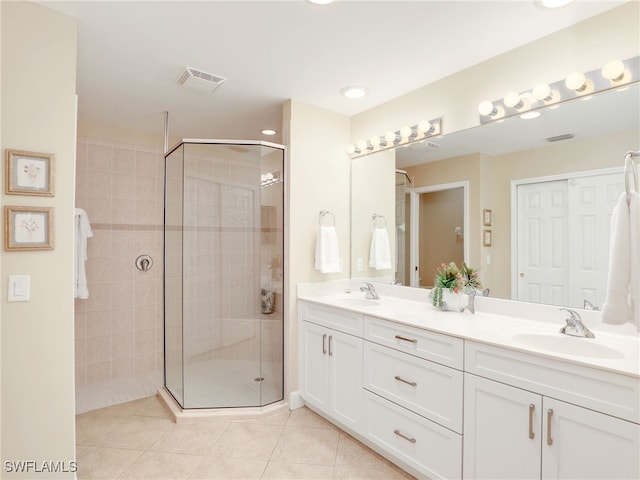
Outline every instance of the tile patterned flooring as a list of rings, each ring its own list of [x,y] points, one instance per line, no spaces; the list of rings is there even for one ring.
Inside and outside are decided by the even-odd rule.
[[[405,480],[414,478],[307,408],[252,417],[243,416],[206,418],[189,423],[174,424],[157,397],[153,396],[84,413],[76,416],[78,479],[244,479],[364,479]]]

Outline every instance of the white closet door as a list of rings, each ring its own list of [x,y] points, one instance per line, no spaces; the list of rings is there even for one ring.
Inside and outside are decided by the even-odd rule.
[[[569,301],[569,260],[568,221],[567,180],[554,181],[520,185],[517,188],[517,216],[518,220],[517,233],[518,290],[517,300],[556,305],[567,305]]]
[[[624,188],[624,174],[608,174],[596,176],[578,178],[570,180],[568,188],[570,211],[569,217],[570,249],[570,305],[574,307],[582,307],[585,299],[600,308],[604,302],[606,289],[611,212]]]

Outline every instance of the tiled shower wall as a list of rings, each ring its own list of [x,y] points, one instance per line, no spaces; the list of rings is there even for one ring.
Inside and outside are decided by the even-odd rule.
[[[147,374],[161,369],[163,360],[162,297],[163,158],[162,149],[118,144],[89,139],[77,139],[76,207],[86,209],[94,236],[88,240],[88,259],[86,263],[89,299],[75,301],[76,329],[76,385],[88,385],[96,383]],[[154,262],[151,270],[143,273],[135,268],[135,259],[142,254],[150,255]]]

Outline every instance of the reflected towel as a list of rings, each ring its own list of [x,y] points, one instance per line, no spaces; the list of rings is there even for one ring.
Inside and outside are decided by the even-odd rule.
[[[630,203],[629,207],[630,213],[630,282],[629,286],[631,314],[631,320],[635,325],[638,332],[640,332],[640,193],[636,192],[629,193],[630,199]]]
[[[315,269],[323,273],[334,273],[342,271],[342,262],[340,258],[339,251],[337,234],[335,226],[327,226],[321,225],[318,232],[315,255]]]
[[[85,299],[89,298],[89,294],[85,266],[85,262],[87,259],[87,239],[93,236],[87,213],[82,209],[76,207],[74,216],[75,234],[75,242],[74,271],[75,275],[74,282],[74,298]]]
[[[639,213],[638,194],[634,193],[627,194],[623,192],[613,210],[611,218],[610,233],[609,269],[607,283],[606,298],[602,308],[602,321],[611,324],[621,324],[633,320],[631,308],[631,301],[638,298],[638,275],[637,271],[640,266],[638,255],[638,243],[640,239],[638,231],[639,222],[637,217]],[[631,226],[633,222],[635,231],[632,237]],[[632,220],[632,209],[636,217]],[[635,264],[631,265],[634,260],[635,255]],[[629,197],[630,203],[626,203]],[[632,277],[634,278],[632,286]]]
[[[377,270],[388,269],[392,268],[391,259],[390,245],[388,233],[386,228],[380,228],[376,227],[373,232],[370,249],[369,266]]]

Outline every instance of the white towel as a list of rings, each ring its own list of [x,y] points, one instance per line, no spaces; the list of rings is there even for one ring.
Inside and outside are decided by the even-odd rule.
[[[637,331],[640,332],[640,193],[636,192],[630,192],[630,206],[629,204],[630,215],[630,286],[629,286],[631,310],[631,321],[635,323]]]
[[[85,266],[85,262],[87,259],[87,239],[93,236],[87,213],[82,209],[76,207],[74,216],[75,232],[75,250],[74,265],[75,269],[74,290],[74,298],[85,299],[89,298],[89,294]]]
[[[371,242],[369,262],[369,266],[377,270],[388,269],[392,268],[391,259],[390,245],[388,233],[386,228],[375,227],[373,233]]]
[[[640,237],[638,231],[640,223],[637,217],[639,215],[638,194],[634,193],[627,194],[623,191],[613,210],[611,218],[609,265],[607,284],[606,298],[602,308],[602,321],[611,324],[621,324],[633,320],[631,308],[631,300],[640,296],[637,291],[639,287],[637,270],[640,266],[638,255]],[[633,222],[635,231],[632,237],[631,226]],[[631,211],[633,210],[636,218],[632,219]],[[631,265],[635,257],[635,264]],[[629,197],[630,203],[626,203]]]
[[[334,273],[342,271],[342,262],[340,258],[339,251],[337,233],[334,225],[328,226],[321,225],[318,232],[315,255],[315,269],[323,273]]]

